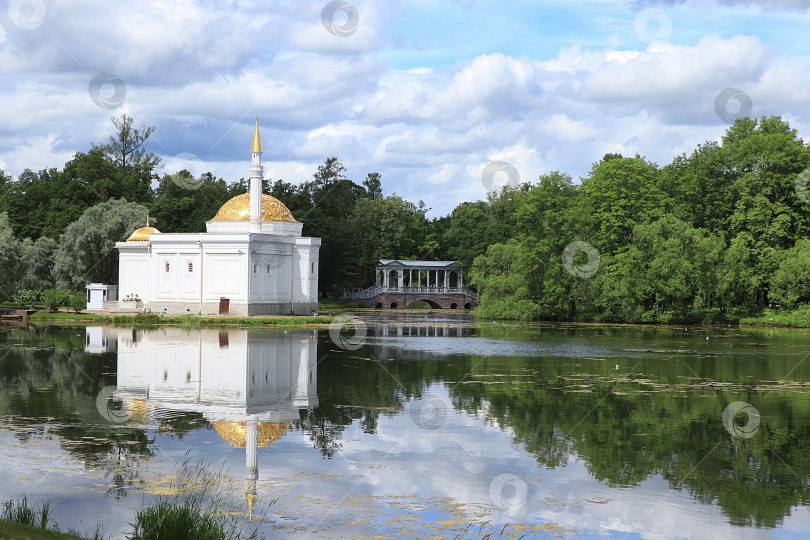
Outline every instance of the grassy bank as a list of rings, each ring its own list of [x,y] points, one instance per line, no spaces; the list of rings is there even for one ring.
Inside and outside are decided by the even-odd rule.
[[[56,532],[51,530],[34,527],[18,523],[4,521],[0,521],[0,539],[7,540],[83,540],[82,537]]]
[[[62,533],[56,528],[49,528],[51,519],[51,503],[45,502],[37,507],[30,505],[26,496],[19,500],[10,500],[2,502],[2,512],[0,516],[0,540],[83,540],[82,537],[69,533]],[[101,538],[97,531],[95,539]]]
[[[680,312],[667,311],[663,313],[640,313],[637,317],[627,320],[609,317],[599,313],[591,313],[584,316],[566,320],[560,319],[538,319],[544,322],[567,322],[605,324],[674,325],[724,325],[774,326],[800,328],[810,328],[810,305],[804,305],[793,309],[786,309],[768,308],[761,310],[748,310],[741,308],[730,309],[722,312],[718,308],[693,310],[685,316]],[[484,320],[496,318],[483,316],[479,313],[474,314],[479,318]],[[533,320],[531,319],[499,319],[504,320]]]
[[[335,317],[327,315],[311,316],[265,316],[243,317],[213,316],[184,315],[180,316],[161,316],[157,314],[104,315],[81,313],[39,311],[27,317],[29,322],[85,322],[132,326],[176,325],[189,326],[246,326],[250,327],[279,326],[310,327],[328,325]]]
[[[363,305],[348,299],[342,298],[321,298],[319,301],[319,312],[330,314],[343,311],[349,309],[363,308]]]
[[[740,318],[740,324],[757,325],[782,326],[800,328],[810,328],[810,306],[801,306],[792,310],[765,309],[758,315]]]

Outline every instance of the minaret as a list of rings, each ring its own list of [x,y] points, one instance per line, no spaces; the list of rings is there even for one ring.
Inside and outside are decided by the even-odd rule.
[[[263,168],[261,161],[262,148],[259,134],[258,121],[257,115],[254,136],[251,149],[252,159],[250,169],[250,179],[249,232],[261,233],[262,182],[263,174]]]

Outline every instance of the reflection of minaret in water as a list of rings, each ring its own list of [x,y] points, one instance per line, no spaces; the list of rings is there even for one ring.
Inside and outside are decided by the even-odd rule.
[[[247,483],[246,492],[246,500],[249,513],[249,517],[252,521],[253,514],[253,510],[257,496],[256,485],[258,478],[258,419],[257,415],[250,415],[247,420],[246,439],[246,466],[245,479]]]
[[[300,417],[299,410],[317,407],[317,335],[314,331],[264,332],[241,330],[218,331],[206,330],[194,333],[179,329],[166,328],[159,330],[137,331],[134,336],[129,329],[117,333],[117,396],[123,399],[131,410],[162,410],[193,411],[201,413],[225,442],[236,448],[244,448],[246,453],[245,494],[248,511],[251,518],[257,501],[258,449],[267,447],[280,439]],[[140,423],[151,424],[146,414],[141,414]]]

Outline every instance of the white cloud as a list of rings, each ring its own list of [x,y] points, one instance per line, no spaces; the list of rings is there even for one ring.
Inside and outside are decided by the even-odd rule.
[[[349,177],[359,182],[370,171],[382,173],[384,191],[426,201],[433,215],[449,213],[460,201],[485,197],[479,169],[492,158],[513,163],[525,181],[555,169],[580,177],[607,152],[637,153],[663,165],[682,152],[691,152],[698,143],[716,139],[727,127],[714,110],[715,97],[726,88],[737,88],[750,97],[754,115],[783,115],[803,135],[810,122],[810,60],[805,56],[784,57],[777,46],[753,34],[705,34],[692,44],[653,43],[640,50],[607,46],[567,45],[546,59],[488,51],[457,62],[434,63],[386,32],[399,8],[396,3],[356,2],[361,24],[350,37],[330,35],[319,19],[325,2],[239,3],[225,9],[205,2],[154,2],[130,6],[56,0],[48,3],[43,26],[28,31],[2,19],[5,38],[0,37],[0,152],[6,171],[17,175],[25,168],[61,167],[74,151],[85,151],[109,133],[111,116],[126,112],[141,122],[158,126],[152,150],[168,158],[181,153],[194,154],[229,181],[244,176],[254,115],[260,116],[268,175],[294,182],[306,180],[325,158],[335,155],[348,167]],[[115,73],[126,82],[126,99],[119,109],[101,109],[88,97],[89,80],[100,71]],[[409,67],[396,68],[382,52],[412,55]]]

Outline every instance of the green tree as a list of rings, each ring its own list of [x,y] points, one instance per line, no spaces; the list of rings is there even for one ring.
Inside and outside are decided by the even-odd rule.
[[[145,223],[147,211],[144,206],[121,199],[111,199],[88,209],[77,221],[69,225],[61,237],[55,254],[54,275],[57,288],[83,290],[88,282],[117,283],[118,277],[118,254],[114,249],[116,241],[123,241],[136,229]]]
[[[810,303],[810,240],[804,239],[798,241],[794,247],[783,252],[777,269],[773,278],[771,292],[773,300],[788,308],[792,308],[801,303]]]
[[[381,175],[376,172],[368,173],[366,179],[362,181],[364,186],[366,190],[366,196],[371,199],[373,199],[382,196]]]
[[[594,231],[596,239],[596,247],[601,253],[614,254],[632,241],[633,228],[638,224],[647,222],[662,215],[663,194],[657,186],[659,172],[656,165],[637,155],[633,158],[624,158],[609,154],[600,162],[593,166],[589,177],[583,180],[579,193],[583,200],[583,210],[589,229]]]
[[[17,291],[19,287],[20,262],[20,248],[19,244],[15,238],[14,233],[10,225],[8,215],[5,211],[0,214],[0,301],[8,302]]]
[[[160,166],[161,160],[155,153],[147,152],[146,145],[149,138],[155,131],[156,127],[143,125],[139,128],[133,127],[134,119],[124,113],[121,117],[111,119],[114,127],[114,133],[108,137],[107,143],[99,144],[92,143],[92,148],[101,152],[108,161],[117,167],[116,181],[122,184],[123,193],[121,195],[138,202],[150,202],[152,198],[151,183],[155,178],[154,169]]]
[[[531,299],[524,266],[526,258],[524,251],[517,241],[511,241],[505,244],[494,244],[489,247],[485,255],[481,255],[476,258],[468,275],[470,284],[481,292],[480,305],[476,314],[482,317],[491,318],[524,319],[535,318],[539,311],[535,302]]]
[[[139,128],[133,127],[134,119],[125,113],[118,117],[110,118],[116,131],[108,137],[108,142],[103,144],[92,144],[93,149],[101,150],[108,160],[123,169],[130,167],[152,170],[160,164],[160,160],[155,154],[146,151],[146,142],[156,129],[154,126],[147,126],[143,125]]]
[[[29,238],[24,239],[21,245],[21,257],[22,269],[20,283],[21,289],[44,290],[54,287],[53,276],[54,256],[57,249],[57,242],[47,236],[43,236],[34,241]]]
[[[154,218],[155,225],[163,232],[205,232],[205,222],[212,219],[224,203],[232,197],[224,180],[215,178],[209,173],[202,174],[199,179],[194,179],[188,171],[184,170],[172,175],[164,175],[155,191],[156,197],[150,208],[150,219]]]
[[[421,239],[425,226],[424,211],[413,204],[396,195],[384,197],[365,198],[358,201],[348,219],[348,224],[352,234],[354,253],[359,272],[359,280],[355,286],[364,287],[374,282],[374,269],[379,259],[387,258],[402,259],[415,258],[422,244]]]

